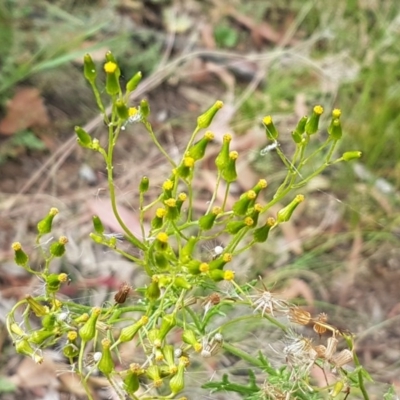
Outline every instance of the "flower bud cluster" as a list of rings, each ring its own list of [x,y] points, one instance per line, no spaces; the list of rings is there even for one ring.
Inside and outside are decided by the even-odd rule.
[[[44,282],[44,294],[36,297],[28,295],[15,306],[8,316],[7,327],[18,353],[28,356],[40,364],[43,360],[41,349],[57,344],[84,382],[95,371],[99,371],[110,383],[120,398],[158,398],[159,393],[168,393],[163,398],[173,398],[185,388],[185,373],[193,358],[210,358],[228,346],[222,335],[229,323],[215,327],[214,316],[225,316],[225,305],[245,304],[282,329],[288,331],[276,318],[285,317],[292,323],[313,328],[314,334],[330,336],[326,342],[317,346],[310,339],[289,333],[283,352],[286,361],[303,376],[307,375],[315,363],[326,363],[333,369],[340,369],[353,359],[352,348],[337,352],[338,338],[346,335],[328,322],[327,315],[322,313],[314,317],[308,311],[292,305],[266,289],[254,295],[247,294],[251,283],[241,286],[236,282],[237,256],[257,243],[265,243],[274,228],[300,214],[298,206],[304,201],[304,195],[293,193],[287,201],[289,193],[303,186],[326,167],[337,162],[359,158],[362,153],[351,151],[332,161],[336,143],[342,138],[341,113],[338,109],[333,110],[327,133],[326,146],[332,146],[320,168],[314,167],[309,175],[303,170],[311,160],[315,161],[315,152],[307,156],[307,145],[320,129],[320,121],[324,111],[323,106],[315,106],[310,117],[301,118],[292,133],[296,150],[291,161],[283,153],[278,128],[270,115],[262,120],[268,141],[287,169],[287,175],[278,189],[271,194],[265,178],[253,183],[231,204],[228,200],[229,191],[240,175],[237,163],[240,154],[230,148],[234,137],[226,133],[219,148],[213,143],[214,133],[208,130],[199,138],[200,131],[208,129],[223,104],[219,100],[197,118],[197,125],[179,162],[171,158],[163,148],[152,129],[150,107],[144,98],[136,107],[129,104],[129,96],[140,84],[143,75],[138,71],[122,85],[120,68],[113,54],[108,52],[101,72],[105,79],[104,88],[97,88],[98,71],[90,55],[85,55],[83,69],[109,132],[108,145],[104,146],[81,126],[74,128],[79,146],[98,152],[105,160],[113,209],[123,233],[107,233],[107,226],[98,215],[92,216],[93,232],[89,235],[95,243],[105,246],[128,258],[134,267],[143,269],[145,278],[143,287],[132,287],[130,283],[123,283],[102,307],[93,307],[66,300],[60,293],[71,278],[63,271],[50,271],[51,261],[63,256],[68,249],[68,237],[62,236],[48,244],[43,244],[42,236],[50,233],[58,210],[54,207],[37,225],[37,245],[41,247],[45,260],[43,270],[37,271],[31,267],[29,258],[19,241],[12,244],[15,263]],[[142,123],[154,143],[171,165],[170,173],[159,189],[144,175],[137,184],[140,233],[132,232],[119,215],[115,195],[113,169],[113,150],[119,136],[129,123]],[[197,196],[193,182],[202,161],[212,145],[215,151],[216,185],[203,213],[198,213],[196,207]],[[120,353],[128,342],[135,350],[127,363],[121,364]],[[204,243],[222,239],[212,257],[203,251]],[[111,117],[102,102],[102,93],[108,94],[112,106]],[[221,280],[233,292],[233,296],[224,296],[219,287]],[[122,238],[136,249],[130,253],[121,244]],[[274,216],[269,215],[275,204],[284,204]],[[19,308],[23,311],[24,322],[16,323]],[[30,316],[40,323],[36,329],[28,321]],[[225,187],[225,197],[221,199],[218,188]],[[88,350],[95,352],[90,365]],[[154,190],[158,190],[157,198],[150,199]],[[143,396],[140,389],[142,385],[148,387]]]

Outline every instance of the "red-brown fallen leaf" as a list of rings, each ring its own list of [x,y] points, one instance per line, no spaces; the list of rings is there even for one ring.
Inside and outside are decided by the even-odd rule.
[[[8,102],[6,115],[0,122],[0,133],[6,135],[11,135],[17,132],[28,128],[45,126],[49,124],[49,120],[46,107],[43,103],[43,100],[38,89],[34,88],[25,87],[17,89],[17,90],[13,98]]]

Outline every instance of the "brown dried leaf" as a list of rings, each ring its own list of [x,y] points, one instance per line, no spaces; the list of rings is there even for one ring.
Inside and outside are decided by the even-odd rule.
[[[200,33],[202,42],[204,47],[208,49],[212,50],[216,48],[216,45],[214,35],[214,29],[212,25],[208,23],[205,23],[200,29]]]
[[[273,43],[279,43],[283,37],[282,33],[277,32],[270,24],[265,23],[261,23],[253,29],[252,34],[253,36],[257,35],[256,36]]]
[[[37,127],[42,127],[49,124],[49,120],[46,107],[44,105],[38,89],[25,87],[17,90],[13,98],[8,102],[6,115],[0,122],[0,133],[6,135],[11,135],[26,128]]]

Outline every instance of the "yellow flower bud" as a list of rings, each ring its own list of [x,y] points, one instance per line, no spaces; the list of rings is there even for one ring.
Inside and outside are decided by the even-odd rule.
[[[97,307],[94,307],[90,316],[86,323],[81,327],[79,331],[79,335],[84,342],[87,342],[91,340],[95,337],[96,331],[96,326],[97,320],[99,316],[101,313],[101,308]]]
[[[23,267],[27,266],[29,259],[28,255],[24,252],[20,243],[18,242],[14,242],[11,247],[14,251],[14,260],[16,264]]]
[[[97,367],[103,374],[107,376],[111,374],[113,372],[114,368],[114,364],[110,350],[111,342],[109,339],[106,338],[101,341],[102,347],[102,355]]]
[[[309,135],[315,134],[318,130],[319,123],[320,117],[324,111],[323,107],[319,105],[317,105],[313,108],[313,112],[311,116],[308,120],[305,126],[305,132]]]
[[[142,78],[142,73],[139,71],[127,82],[126,87],[126,91],[129,93],[135,90]]]
[[[146,373],[147,375],[153,382],[154,387],[157,388],[161,386],[162,384],[162,380],[160,376],[160,371],[158,366],[156,365],[151,365],[147,368]]]
[[[169,383],[170,388],[173,395],[177,394],[178,393],[184,389],[184,373],[186,364],[185,362],[180,360],[177,373],[172,377]],[[182,357],[180,358],[184,358],[186,357]]]
[[[37,317],[42,317],[48,314],[49,312],[49,307],[41,304],[35,299],[32,296],[28,295],[26,297],[27,304],[28,303],[30,308]]]
[[[277,130],[274,124],[271,116],[267,116],[263,118],[263,121],[262,121],[265,127],[266,131],[267,138],[271,140],[276,141],[279,135]]]
[[[135,337],[140,328],[147,324],[148,320],[148,316],[142,316],[137,322],[129,326],[122,329],[120,335],[118,339],[118,343],[122,343],[130,341]]]
[[[97,74],[95,65],[90,54],[85,54],[84,57],[84,77],[92,84],[93,84],[96,78]]]
[[[223,102],[221,101],[216,101],[213,106],[212,106],[204,113],[200,116],[198,117],[197,122],[197,127],[200,129],[208,128],[216,114],[223,106]]]
[[[39,235],[43,235],[51,232],[53,219],[58,213],[58,209],[56,208],[51,208],[50,211],[47,216],[40,221],[38,222],[37,227],[38,233]]]
[[[16,352],[23,355],[31,357],[35,362],[35,363],[40,364],[44,361],[43,357],[39,354],[37,350],[34,350],[26,339],[21,339],[16,342],[15,345]]]
[[[304,201],[304,196],[302,195],[297,195],[294,200],[285,207],[279,211],[278,210],[277,219],[277,224],[284,222],[288,222],[292,215],[292,214],[296,208],[300,203]]]

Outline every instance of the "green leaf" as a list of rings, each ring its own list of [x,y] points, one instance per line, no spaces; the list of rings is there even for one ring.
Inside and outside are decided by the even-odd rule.
[[[219,47],[232,48],[236,46],[238,42],[239,38],[239,36],[236,30],[232,28],[225,24],[220,24],[215,27],[214,34],[215,39]]]
[[[256,383],[256,378],[254,372],[251,370],[248,371],[249,377],[249,385],[244,385],[240,384],[231,382],[227,374],[223,375],[222,381],[218,382],[214,381],[215,382],[209,382],[203,385],[202,384],[202,388],[207,389],[211,389],[211,393],[220,391],[229,392],[235,392],[247,397],[253,395],[261,390]]]
[[[24,131],[22,131],[15,134],[12,140],[12,144],[16,146],[22,146],[30,150],[44,150],[46,147],[43,141],[38,138],[34,133],[28,130]]]

